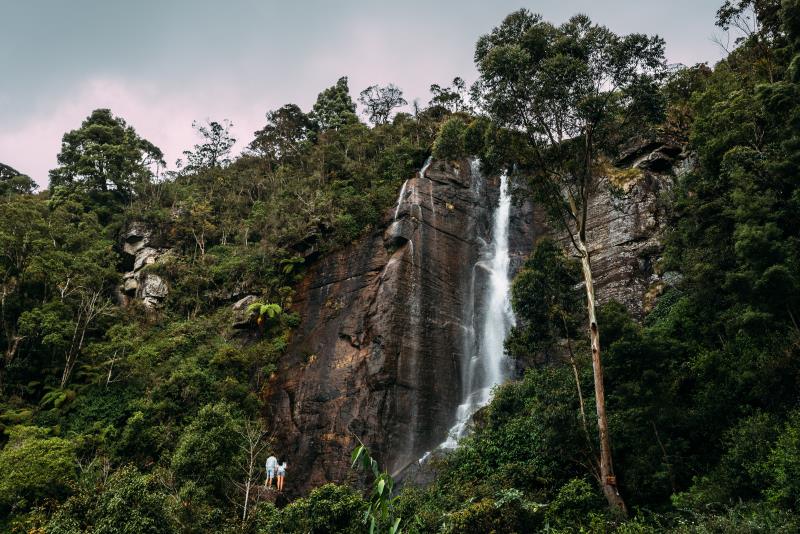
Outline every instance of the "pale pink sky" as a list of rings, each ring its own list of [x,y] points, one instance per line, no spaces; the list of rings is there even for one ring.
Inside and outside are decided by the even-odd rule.
[[[669,62],[689,64],[720,59],[720,51],[712,41],[714,14],[721,0],[638,0],[488,1],[392,2],[301,0],[293,2],[238,0],[225,3],[183,0],[122,3],[97,0],[43,1],[12,2],[3,7],[4,26],[0,34],[0,161],[32,177],[46,188],[48,170],[54,167],[63,132],[76,128],[93,109],[107,107],[135,127],[138,133],[162,148],[170,165],[197,141],[191,126],[193,120],[230,118],[239,149],[251,141],[252,132],[263,126],[265,112],[292,101],[307,110],[320,90],[334,83],[339,76],[348,75],[354,98],[367,85],[394,83],[404,90],[407,99],[427,103],[430,83],[447,84],[457,74],[472,82],[475,76],[472,58],[476,39],[497,25],[507,13],[524,6],[557,23],[580,11],[620,33],[638,32],[657,33],[666,39]]]

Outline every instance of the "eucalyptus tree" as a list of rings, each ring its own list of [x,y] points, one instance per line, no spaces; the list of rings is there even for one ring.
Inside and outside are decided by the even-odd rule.
[[[482,105],[497,124],[524,137],[526,144],[518,169],[526,175],[531,192],[566,235],[581,263],[586,295],[600,448],[598,479],[610,506],[625,513],[626,508],[614,475],[606,409],[599,326],[597,316],[591,257],[592,246],[587,233],[589,206],[605,182],[598,169],[602,154],[611,150],[625,121],[641,121],[642,101],[656,101],[652,97],[658,88],[656,81],[665,67],[663,39],[639,34],[618,36],[605,27],[593,24],[587,16],[577,15],[561,26],[555,26],[542,20],[540,16],[523,9],[509,15],[500,26],[480,38],[476,46],[475,58],[480,76]]]

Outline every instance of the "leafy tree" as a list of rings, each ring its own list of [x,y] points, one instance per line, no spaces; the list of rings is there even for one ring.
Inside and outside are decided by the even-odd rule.
[[[360,92],[359,101],[365,108],[371,122],[375,125],[385,124],[388,120],[393,109],[409,104],[404,98],[401,90],[392,83],[384,87],[376,85],[370,86]]]
[[[321,92],[312,108],[309,118],[314,122],[320,131],[337,130],[349,124],[357,123],[356,106],[350,97],[347,77],[341,77],[334,85]]]
[[[482,83],[482,97],[489,112],[500,125],[526,133],[531,166],[525,169],[533,193],[547,208],[551,216],[567,234],[581,260],[587,300],[600,444],[599,470],[600,482],[610,506],[625,512],[625,505],[618,491],[613,468],[606,411],[599,328],[596,314],[593,276],[586,230],[588,206],[602,182],[595,171],[601,150],[609,149],[623,109],[631,107],[631,98],[622,97],[631,87],[659,74],[664,64],[663,39],[637,34],[620,37],[603,26],[593,25],[587,16],[577,15],[558,28],[524,9],[508,16],[500,26],[478,40],[475,56]]]
[[[278,109],[267,113],[267,124],[260,130],[254,133],[255,138],[248,147],[268,162],[268,170],[272,170],[273,166],[284,162],[291,163],[299,161],[313,134],[313,122],[297,105],[287,104]]]
[[[34,181],[29,177],[19,172],[7,165],[0,163],[0,198],[5,196],[25,194],[30,194],[38,187]]]
[[[50,171],[50,185],[51,189],[66,185],[78,186],[91,193],[99,193],[112,192],[118,199],[126,201],[131,198],[136,188],[149,182],[153,176],[152,167],[164,166],[163,154],[156,146],[141,137],[122,118],[114,116],[110,109],[97,109],[82,123],[80,128],[69,132],[63,136],[61,150],[58,156],[58,167]]]
[[[72,441],[59,437],[50,437],[46,429],[36,427],[18,426],[8,429],[9,440],[0,452],[0,509],[27,509],[47,498],[62,497],[68,494],[76,477],[75,445]]]
[[[201,124],[196,121],[191,125],[202,138],[204,142],[200,144],[196,144],[193,151],[184,151],[183,153],[186,158],[185,171],[199,171],[205,169],[214,169],[227,166],[231,163],[230,156],[231,150],[236,141],[230,134],[230,130],[234,125],[226,119],[222,123],[215,121],[206,121],[206,124]]]
[[[428,104],[431,107],[441,107],[452,113],[471,111],[466,99],[466,82],[460,77],[455,77],[452,82],[451,86],[442,87],[438,84],[432,84],[429,91],[434,95]]]

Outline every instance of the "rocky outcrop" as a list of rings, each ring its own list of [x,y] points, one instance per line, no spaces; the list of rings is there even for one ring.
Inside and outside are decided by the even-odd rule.
[[[254,295],[248,295],[235,302],[231,307],[233,314],[233,328],[238,329],[244,329],[250,327],[253,322],[252,318],[253,314],[247,311],[250,306],[258,301],[258,297]]]
[[[293,462],[293,487],[300,490],[329,481],[343,481],[352,476],[348,458],[357,438],[362,439],[390,472],[398,472],[443,441],[455,418],[455,409],[462,400],[462,361],[465,331],[468,327],[466,298],[474,293],[474,267],[488,246],[492,212],[498,200],[498,179],[483,179],[475,167],[464,161],[453,164],[436,162],[406,183],[397,206],[386,214],[386,226],[316,263],[296,291],[295,310],[303,317],[270,390],[271,421],[283,454]],[[515,206],[509,244],[515,267],[527,255],[536,237],[531,206]]]
[[[663,273],[659,265],[663,251],[662,236],[675,176],[687,171],[691,165],[691,161],[680,146],[660,141],[646,141],[634,145],[609,167],[598,193],[589,205],[587,234],[595,280],[595,287],[599,303],[615,300],[625,305],[633,315],[640,318],[654,305],[655,298],[667,287],[678,280],[676,273]],[[559,236],[566,249],[570,250],[568,239],[563,235]]]
[[[163,302],[169,292],[169,287],[165,279],[146,268],[160,261],[169,253],[168,249],[157,246],[152,230],[140,223],[133,222],[129,225],[123,236],[123,250],[131,269],[124,273],[121,291],[123,304],[127,304],[132,299],[139,299],[146,308],[153,310],[163,308]]]

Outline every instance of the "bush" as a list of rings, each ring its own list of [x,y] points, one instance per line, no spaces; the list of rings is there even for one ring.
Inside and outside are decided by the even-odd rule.
[[[55,437],[49,437],[47,430],[37,427],[17,426],[8,430],[10,440],[0,452],[0,510],[13,508],[26,509],[47,498],[62,498],[68,494],[76,479],[76,464],[74,444],[66,439]]]
[[[365,531],[366,526],[363,520],[363,514],[366,508],[366,503],[358,493],[348,486],[329,483],[315,489],[306,497],[294,501],[281,510],[277,510],[272,505],[261,506],[256,512],[257,517],[256,521],[259,532],[280,532],[288,534],[317,534],[328,533],[357,534]]]
[[[582,479],[572,479],[561,488],[549,505],[545,515],[548,522],[552,525],[564,527],[584,524],[589,517],[604,508],[604,500],[595,487]]]
[[[796,511],[800,510],[800,411],[795,411],[790,417],[778,439],[776,444],[769,457],[767,464],[773,479],[771,484],[765,493],[770,502]]]
[[[106,490],[99,496],[95,513],[95,527],[92,532],[99,534],[167,534],[174,531],[167,509],[167,496],[160,489],[151,476],[140,474],[133,466],[127,466],[115,472],[110,479]]]
[[[181,436],[172,458],[171,466],[179,483],[191,482],[202,488],[208,488],[212,493],[222,497],[232,478],[236,473],[240,451],[237,430],[238,426],[230,405],[223,403],[205,405],[193,421],[186,427]]]

